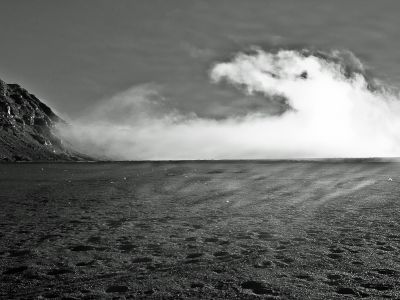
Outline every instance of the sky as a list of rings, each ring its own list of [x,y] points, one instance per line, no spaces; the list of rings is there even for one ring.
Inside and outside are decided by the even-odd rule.
[[[2,0],[0,14],[2,41],[0,49],[0,78],[9,83],[18,83],[50,106],[72,126],[60,130],[62,136],[81,151],[95,156],[126,160],[149,159],[218,159],[400,156],[400,103],[396,88],[400,87],[400,41],[398,31],[400,24],[398,0],[278,0],[134,0],[68,0]],[[395,91],[386,91],[389,86]]]
[[[2,30],[2,41],[0,49],[0,78],[10,83],[19,83],[68,118],[82,117],[99,103],[136,85],[153,84],[161,88],[165,97],[181,110],[219,119],[232,114],[240,114],[249,109],[243,103],[243,94],[233,89],[229,89],[210,83],[208,73],[214,64],[233,56],[237,52],[253,45],[279,46],[296,45],[312,46],[321,49],[348,49],[355,53],[378,76],[395,85],[400,85],[400,40],[397,35],[400,22],[398,16],[399,2],[395,0],[310,1],[224,0],[213,1],[177,0],[129,0],[107,1],[103,0],[67,1],[41,0],[3,0],[1,4],[0,23]],[[265,103],[254,95],[250,105],[254,109],[264,109]]]

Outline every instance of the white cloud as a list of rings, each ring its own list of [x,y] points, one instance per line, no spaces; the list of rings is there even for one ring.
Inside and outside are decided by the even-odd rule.
[[[278,95],[285,97],[293,109],[279,116],[269,116],[259,113],[251,113],[244,117],[230,117],[220,120],[200,118],[195,115],[181,115],[164,100],[157,86],[149,85],[135,87],[112,98],[83,121],[77,121],[70,127],[61,129],[62,134],[83,151],[93,155],[104,155],[113,159],[135,160],[148,159],[248,159],[283,158],[359,157],[400,156],[400,103],[393,94],[383,91],[372,91],[367,88],[368,82],[361,73],[347,74],[340,62],[310,54],[306,55],[296,51],[280,51],[275,54],[257,50],[250,54],[239,53],[232,61],[216,63],[210,71],[210,78],[215,83],[225,81],[249,94],[255,93],[262,94],[268,97]]]

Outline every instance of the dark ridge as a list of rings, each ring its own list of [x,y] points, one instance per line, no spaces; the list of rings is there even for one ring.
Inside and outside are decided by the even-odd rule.
[[[191,163],[200,164],[266,164],[295,163],[302,164],[306,163],[323,164],[387,164],[400,163],[400,157],[375,158],[371,157],[372,158],[323,158],[287,159],[220,159],[212,160],[208,159],[204,160],[129,160],[125,161],[121,160],[108,160],[104,159],[100,160],[89,160],[79,161],[80,163],[111,164],[153,164],[157,165],[164,164],[193,164]],[[20,163],[31,163],[29,164],[42,163],[39,161],[26,161]],[[69,163],[72,161],[57,161],[57,163]]]
[[[73,161],[88,160],[90,158],[73,150],[67,143],[57,136],[56,131],[56,124],[61,123],[66,124],[66,122],[56,115],[51,108],[42,102],[35,96],[17,84],[8,84],[0,79],[0,162],[15,161]]]

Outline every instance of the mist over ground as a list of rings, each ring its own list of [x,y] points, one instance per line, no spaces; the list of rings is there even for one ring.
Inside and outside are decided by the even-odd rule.
[[[236,89],[243,94],[240,111],[222,111],[219,117],[198,115],[195,111],[187,111],[163,95],[163,86],[151,83],[135,86],[104,101],[83,118],[71,121],[73,125],[59,128],[61,135],[84,152],[97,157],[119,160],[169,160],[192,159],[272,159],[374,157],[392,157],[400,155],[400,140],[398,136],[400,129],[400,105],[397,92],[371,76],[357,57],[349,51],[334,51],[326,52],[306,50],[289,50],[265,51],[258,47],[253,47],[246,51],[236,53],[232,58],[211,64],[208,75],[211,83],[219,85],[221,89]]]

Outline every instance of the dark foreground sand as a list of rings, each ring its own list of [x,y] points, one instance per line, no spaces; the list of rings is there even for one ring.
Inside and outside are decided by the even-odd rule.
[[[0,298],[59,298],[70,299],[125,298],[184,299],[188,298],[293,299],[395,298],[400,296],[400,163],[254,162],[224,163],[154,163],[0,164]]]

